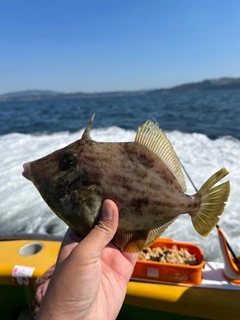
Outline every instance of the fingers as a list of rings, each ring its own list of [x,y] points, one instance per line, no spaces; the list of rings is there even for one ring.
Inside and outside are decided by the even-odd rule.
[[[134,267],[137,261],[139,256],[139,252],[136,253],[126,252],[123,251],[122,254],[132,265]]]
[[[103,204],[102,212],[99,220],[98,223],[93,230],[94,236],[98,234],[101,238],[102,236],[105,243],[105,246],[111,241],[115,234],[117,230],[118,224],[118,209],[115,203],[111,200],[105,200]]]
[[[64,237],[60,250],[57,261],[57,264],[61,263],[61,262],[67,258],[67,257],[71,252],[78,244],[82,239],[82,238],[75,233],[71,228],[68,228],[68,229]]]
[[[117,229],[118,223],[118,209],[116,205],[113,201],[109,200],[105,200],[103,204],[102,211],[98,224],[91,231],[84,239],[77,235],[73,230],[69,228],[66,233],[60,250],[58,258],[57,263],[58,264],[65,260],[75,247],[77,246],[76,250],[81,251],[77,254],[85,254],[89,256],[90,252],[95,251],[96,255],[100,255],[105,246],[111,241]],[[80,241],[81,241],[81,245],[78,245]]]
[[[98,258],[101,254],[106,245],[111,241],[115,234],[117,229],[118,223],[118,209],[116,205],[113,201],[109,200],[105,200],[103,204],[102,211],[100,218],[97,224],[85,238],[81,242],[81,246],[75,250],[81,250],[81,254],[88,256],[86,257],[92,256],[90,257]]]
[[[77,234],[69,227],[63,239],[62,243],[62,247],[73,243],[79,243],[82,239],[82,237]]]

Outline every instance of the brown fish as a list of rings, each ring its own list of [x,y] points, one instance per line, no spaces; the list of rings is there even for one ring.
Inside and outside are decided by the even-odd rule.
[[[222,213],[230,191],[229,181],[213,187],[221,179],[229,173],[224,167],[209,178],[197,193],[192,196],[185,194],[186,188],[184,177],[177,157],[170,142],[157,124],[147,120],[138,130],[134,142],[118,143],[103,143],[93,141],[90,137],[90,129],[94,118],[94,114],[81,139],[38,160],[24,164],[23,176],[32,181],[50,208],[77,233],[85,237],[98,221],[104,199],[112,199],[117,205],[119,209],[119,225],[113,241],[120,249],[133,252],[139,251],[154,242],[163,232],[179,215],[187,213],[191,216],[192,222],[198,233],[205,237],[219,221],[219,217]]]

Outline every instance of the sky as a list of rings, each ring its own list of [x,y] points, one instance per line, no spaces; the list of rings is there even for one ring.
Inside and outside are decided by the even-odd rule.
[[[236,0],[118,0],[40,0],[0,0],[0,94],[31,89],[50,90],[61,92],[93,92],[168,88],[179,84],[223,77],[240,77],[240,1]]]

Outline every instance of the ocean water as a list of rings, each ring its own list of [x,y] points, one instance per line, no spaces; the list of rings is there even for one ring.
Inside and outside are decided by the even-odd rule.
[[[208,91],[204,92],[180,93],[163,93],[133,96],[108,97],[90,98],[71,100],[53,100],[18,102],[0,102],[0,145],[1,155],[0,178],[0,232],[19,232],[59,234],[64,234],[67,227],[47,206],[32,183],[22,177],[22,163],[39,158],[80,138],[92,114],[96,112],[91,135],[94,140],[101,141],[134,141],[136,128],[148,119],[157,121],[166,133],[183,165],[198,189],[215,172],[224,166],[230,173],[223,181],[230,180],[231,184],[231,193],[224,212],[219,223],[235,253],[240,256],[240,128],[240,91]],[[218,243],[217,230],[213,230],[207,238],[203,238],[197,234],[188,215],[181,215],[168,229],[163,236],[170,237],[180,241],[190,241],[199,244],[204,251],[205,259],[213,261],[222,261]],[[186,176],[187,194],[195,194],[194,189]]]

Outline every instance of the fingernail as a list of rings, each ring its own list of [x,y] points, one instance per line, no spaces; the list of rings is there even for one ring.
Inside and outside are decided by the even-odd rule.
[[[104,206],[103,204],[102,217],[107,220],[112,220],[113,218],[113,211],[111,207],[112,206],[110,206],[106,204]]]

